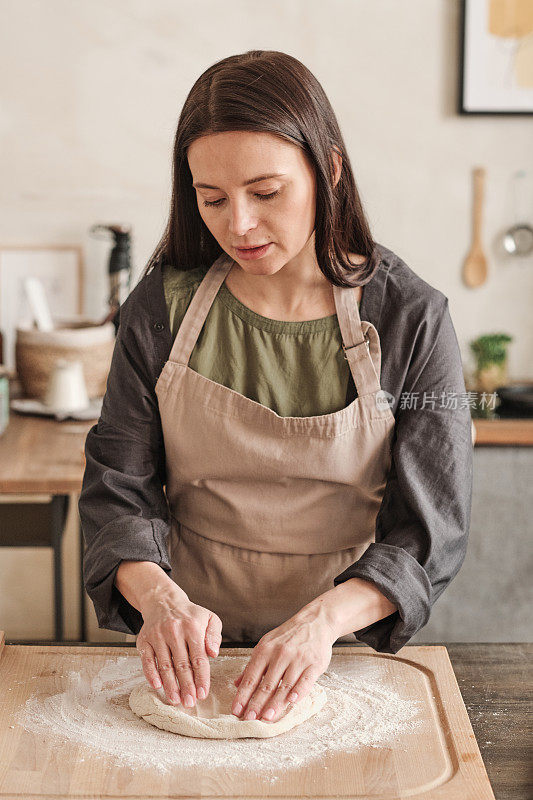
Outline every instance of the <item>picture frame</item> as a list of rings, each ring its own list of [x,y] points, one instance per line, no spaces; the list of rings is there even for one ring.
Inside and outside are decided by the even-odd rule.
[[[529,0],[462,0],[462,22],[460,51],[461,57],[459,75],[459,113],[465,115],[533,115],[533,2]]]
[[[39,279],[43,284],[52,315],[58,319],[79,316],[84,312],[84,263],[82,246],[76,245],[44,245],[12,245],[0,246],[0,329],[3,335],[4,345],[4,363],[9,370],[13,370],[15,365],[14,353],[16,327],[27,324],[30,317],[29,308],[23,285],[24,279],[31,277]]]

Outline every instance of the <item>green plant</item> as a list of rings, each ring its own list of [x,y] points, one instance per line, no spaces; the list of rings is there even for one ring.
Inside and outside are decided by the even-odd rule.
[[[507,357],[507,346],[514,338],[504,333],[494,333],[492,334],[485,334],[470,342],[471,349],[476,358],[478,372],[491,364],[503,364]]]

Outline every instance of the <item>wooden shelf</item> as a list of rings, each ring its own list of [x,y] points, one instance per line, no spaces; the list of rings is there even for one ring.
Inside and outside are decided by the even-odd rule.
[[[475,446],[489,446],[493,445],[506,446],[533,446],[533,419],[523,418],[525,419],[496,419],[492,420],[482,419],[473,419],[476,432]]]

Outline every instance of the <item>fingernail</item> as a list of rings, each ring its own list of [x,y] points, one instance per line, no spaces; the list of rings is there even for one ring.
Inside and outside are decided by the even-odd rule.
[[[289,698],[288,698],[290,702],[294,702],[298,697],[298,693],[296,692],[292,692],[289,696]]]
[[[252,720],[256,719],[256,712],[252,710],[248,710],[245,715],[244,719],[247,720]]]
[[[262,716],[266,719],[272,719],[275,713],[275,710],[271,708],[269,708]]]
[[[233,713],[237,716],[240,714],[243,708],[243,706],[241,703],[237,703],[235,707],[234,708]]]
[[[172,703],[178,703],[180,702],[180,698],[178,693],[171,693],[170,698]]]
[[[188,694],[189,695],[186,695],[184,702],[185,707],[191,707],[194,705],[194,701],[192,695]]]
[[[198,700],[199,699],[205,699],[206,695],[205,689],[202,687],[200,687],[197,691]]]
[[[153,685],[155,689],[158,689],[162,687],[162,683],[160,679],[159,678],[155,678],[157,679],[154,679]]]

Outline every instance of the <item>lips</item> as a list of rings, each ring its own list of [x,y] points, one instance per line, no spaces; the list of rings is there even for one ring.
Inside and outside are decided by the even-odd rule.
[[[269,250],[273,242],[270,242],[263,245],[256,246],[252,247],[249,246],[245,247],[236,247],[235,249],[238,254],[241,258],[246,260],[257,259],[262,258]]]

